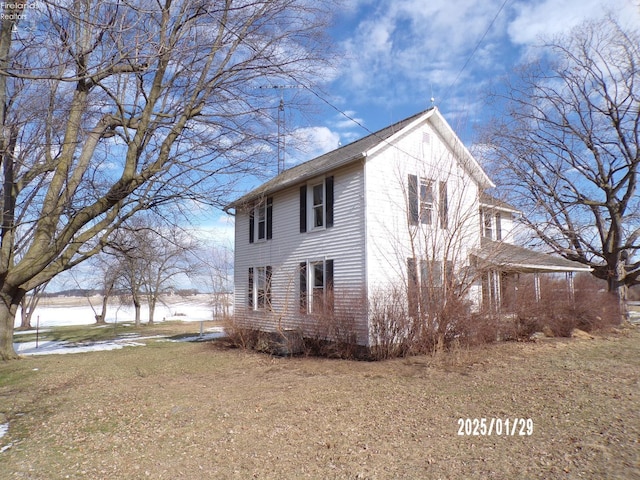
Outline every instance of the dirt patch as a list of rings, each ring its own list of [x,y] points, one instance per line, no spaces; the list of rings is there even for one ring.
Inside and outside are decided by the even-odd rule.
[[[0,446],[12,445],[0,455],[0,470],[6,478],[187,478],[394,478],[543,478],[640,478],[640,333],[634,328],[590,339],[552,339],[538,343],[510,343],[378,363],[308,358],[275,358],[245,351],[223,349],[218,342],[198,343],[151,342],[147,347],[69,356],[36,357],[0,365],[0,411],[11,425]],[[459,436],[459,419],[532,419],[533,434]]]

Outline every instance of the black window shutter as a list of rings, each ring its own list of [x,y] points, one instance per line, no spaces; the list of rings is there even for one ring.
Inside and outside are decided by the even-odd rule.
[[[254,303],[254,297],[253,293],[254,289],[254,271],[253,267],[249,267],[248,274],[248,306],[253,309]]]
[[[269,310],[271,307],[271,287],[272,271],[272,267],[267,265],[265,271],[266,275],[265,298],[265,305]]]
[[[328,228],[333,226],[334,214],[333,216],[334,198],[334,177],[330,176],[325,179],[325,190],[326,212],[326,227]]]
[[[300,186],[300,232],[302,233],[306,232],[307,228],[307,189],[306,185]]]
[[[446,229],[448,228],[448,200],[447,183],[444,181],[440,181],[439,186],[439,204],[440,224],[441,228]]]
[[[254,241],[255,229],[255,215],[254,210],[253,208],[250,212],[249,217],[249,243],[253,243]]]
[[[409,174],[408,177],[408,192],[409,214],[409,220],[410,224],[417,225],[419,220],[418,197],[418,176]]]
[[[334,277],[334,261],[332,260],[326,260],[325,263],[325,281],[326,287],[329,291],[333,289]]]
[[[335,306],[334,283],[334,260],[325,260],[325,304],[332,312]]]
[[[272,229],[273,221],[272,217],[273,213],[273,197],[267,198],[266,211],[266,239],[272,239]]]
[[[307,266],[306,262],[300,262],[300,270],[299,281],[300,285],[299,287],[300,301],[300,310],[306,313],[307,309]]]
[[[418,317],[418,309],[419,289],[418,280],[417,263],[415,258],[407,258],[407,291],[409,316],[414,317]]]

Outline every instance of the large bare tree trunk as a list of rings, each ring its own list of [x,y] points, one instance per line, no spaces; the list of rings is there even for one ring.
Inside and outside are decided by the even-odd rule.
[[[323,0],[311,4],[305,0],[273,0],[206,2],[195,0],[148,2],[115,2],[108,0],[88,0],[68,2],[42,2],[43,8],[29,9],[29,25],[25,28],[13,19],[24,13],[26,1],[20,0],[0,4],[0,149],[0,292],[30,291],[101,252],[113,232],[141,212],[194,201],[210,205],[223,205],[236,180],[273,159],[264,145],[272,141],[273,97],[259,87],[290,78],[300,85],[314,85],[330,54],[322,41],[330,8]],[[20,298],[5,294],[0,329],[0,357],[15,358],[12,344],[13,320]],[[110,160],[108,174],[103,170],[107,156]]]
[[[152,295],[149,299],[148,310],[149,315],[148,324],[153,326],[154,322],[154,316],[157,297],[156,295]]]
[[[136,327],[140,327],[141,323],[140,316],[141,306],[139,300],[135,297],[133,302],[134,304],[135,316],[135,325]]]
[[[115,280],[111,280],[106,282],[104,291],[103,296],[101,313],[98,315],[96,315],[96,323],[100,325],[106,324],[106,317],[108,305],[108,301],[113,290],[115,282]]]
[[[13,332],[15,319],[18,307],[25,293],[22,289],[11,292],[0,291],[0,359],[4,361],[19,358],[13,346]]]

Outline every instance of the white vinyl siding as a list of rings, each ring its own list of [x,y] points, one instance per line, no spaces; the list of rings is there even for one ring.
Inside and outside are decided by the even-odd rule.
[[[273,220],[274,241],[248,244],[249,214],[237,211],[236,220],[235,272],[236,316],[253,327],[268,330],[305,326],[310,320],[300,313],[299,296],[300,263],[333,260],[334,270],[334,293],[337,305],[341,296],[354,296],[363,295],[365,288],[365,231],[362,203],[364,195],[363,167],[360,162],[331,173],[333,194],[333,227],[300,233],[300,186],[295,186],[273,194],[274,213]],[[271,311],[254,312],[246,308],[246,274],[248,267],[256,265],[272,265],[271,291],[272,305]],[[367,335],[366,319],[363,315],[359,320],[359,337],[366,341]],[[323,182],[321,177],[315,184]]]
[[[480,246],[480,230],[477,218],[478,206],[478,187],[436,130],[426,123],[407,132],[392,145],[386,145],[367,158],[365,169],[366,186],[367,270],[369,291],[391,284],[407,284],[407,257],[423,258],[427,256],[434,260],[454,262],[456,268],[464,267],[470,251]],[[423,141],[427,133],[430,142],[425,145]]]

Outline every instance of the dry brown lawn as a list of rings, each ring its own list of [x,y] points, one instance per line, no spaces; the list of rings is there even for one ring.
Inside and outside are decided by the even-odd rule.
[[[0,423],[9,422],[9,433],[0,440],[0,479],[48,479],[71,478],[108,479],[252,479],[359,479],[555,479],[640,479],[640,333],[634,326],[589,340],[552,339],[537,343],[503,343],[480,348],[383,362],[365,362],[308,358],[275,358],[251,352],[224,348],[219,342],[185,343],[147,341],[148,345],[116,351],[34,357],[0,365]],[[533,435],[458,436],[458,418],[533,419]]]

